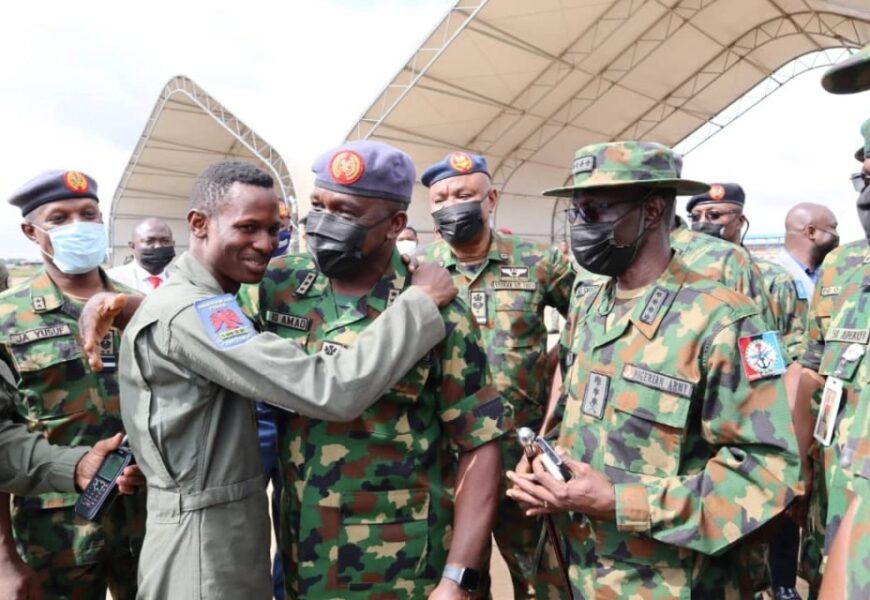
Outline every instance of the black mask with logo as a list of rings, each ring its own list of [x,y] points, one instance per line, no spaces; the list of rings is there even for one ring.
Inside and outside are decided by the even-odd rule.
[[[704,222],[698,221],[692,223],[691,227],[692,231],[701,233],[722,239],[724,238],[725,225],[709,222]]]
[[[174,246],[165,246],[161,247],[140,249],[138,261],[142,268],[153,275],[156,275],[164,271],[169,264],[175,257],[175,250]]]
[[[614,221],[586,224],[588,223],[573,224],[570,229],[571,249],[578,264],[592,273],[613,277],[619,276],[626,271],[633,261],[639,246],[640,241],[646,232],[644,226],[644,218],[640,219],[638,233],[634,240],[628,244],[623,246],[618,245],[615,240],[615,227],[622,219],[635,210],[643,209],[645,202],[641,202],[638,206],[628,211]]]
[[[344,279],[361,268],[365,259],[362,250],[368,231],[394,215],[390,214],[377,222],[367,226],[322,211],[309,213],[305,220],[306,236],[308,247],[319,270],[329,278]]]
[[[436,229],[448,244],[453,245],[466,243],[474,239],[484,229],[484,222],[482,214],[481,200],[460,202],[443,208],[433,213]]]

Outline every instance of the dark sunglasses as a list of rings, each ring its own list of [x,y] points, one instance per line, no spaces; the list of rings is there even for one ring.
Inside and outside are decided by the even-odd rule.
[[[726,211],[714,210],[709,210],[704,212],[692,212],[688,214],[688,217],[691,222],[696,222],[700,221],[705,214],[708,221],[715,222],[725,215],[741,213],[739,210],[730,210]]]

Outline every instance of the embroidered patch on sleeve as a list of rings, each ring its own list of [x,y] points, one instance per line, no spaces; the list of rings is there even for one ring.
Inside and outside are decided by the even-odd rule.
[[[256,333],[252,323],[243,313],[234,296],[227,294],[197,301],[194,306],[201,320],[203,326],[214,346],[222,351],[242,344],[254,337]]]
[[[744,373],[748,380],[752,381],[782,374],[786,371],[786,367],[778,335],[774,330],[752,336],[745,336],[738,339],[739,350]]]

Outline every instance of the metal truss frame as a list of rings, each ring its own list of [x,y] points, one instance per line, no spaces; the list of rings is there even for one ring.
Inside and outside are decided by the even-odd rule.
[[[225,107],[186,76],[176,76],[169,81],[163,89],[140,137],[115,192],[111,207],[111,225],[117,218],[128,215],[117,214],[115,209],[126,190],[136,191],[147,194],[148,190],[137,190],[127,187],[131,176],[139,169],[149,169],[169,176],[194,177],[199,174],[151,166],[142,163],[141,159],[147,145],[163,151],[175,151],[191,153],[215,154],[213,150],[152,137],[152,132],[165,109],[190,112],[189,108],[173,101],[173,96],[182,95],[190,100],[216,123],[235,138],[234,146],[244,147],[260,160],[272,174],[281,197],[289,206],[291,219],[295,227],[298,222],[298,212],[294,186],[285,162],[275,149]],[[113,237],[114,226],[109,226],[110,248],[114,243]],[[294,243],[298,243],[298,236],[293,236]]]

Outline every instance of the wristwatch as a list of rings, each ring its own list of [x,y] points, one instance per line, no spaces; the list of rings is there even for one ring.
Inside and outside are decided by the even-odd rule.
[[[453,581],[463,590],[467,592],[476,592],[480,585],[480,571],[470,568],[446,565],[442,573],[442,577]]]

